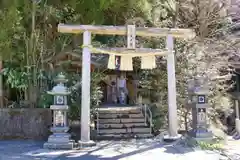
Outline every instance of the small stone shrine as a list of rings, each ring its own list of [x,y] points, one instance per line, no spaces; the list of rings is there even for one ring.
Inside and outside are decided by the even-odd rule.
[[[54,96],[54,104],[50,106],[50,109],[53,110],[53,125],[51,129],[51,131],[53,134],[49,136],[48,141],[49,142],[44,143],[44,148],[53,149],[73,149],[74,147],[74,141],[70,139],[71,135],[67,133],[69,129],[68,125],[67,124],[67,113],[69,106],[68,108],[67,101],[67,96],[71,93],[67,90],[69,89],[63,84],[67,82],[67,80],[62,73],[60,73],[55,80],[55,83],[57,83],[57,85],[53,87],[52,91],[48,91],[47,93]]]
[[[212,139],[213,135],[211,131],[209,131],[208,126],[209,126],[207,114],[207,110],[209,106],[208,101],[208,97],[209,91],[207,86],[205,85],[204,84],[204,80],[202,79],[198,79],[194,81],[192,81],[192,83],[189,87],[190,99],[190,103],[192,107],[192,131],[191,129],[190,134],[193,138],[194,137],[199,140],[208,140]]]

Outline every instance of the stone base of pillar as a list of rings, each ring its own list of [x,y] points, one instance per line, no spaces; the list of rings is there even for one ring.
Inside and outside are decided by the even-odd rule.
[[[56,149],[61,150],[71,150],[75,148],[76,148],[75,145],[75,143],[74,142],[62,143],[52,143],[46,142],[45,144],[44,142],[43,148],[46,149],[54,149],[58,150]]]
[[[234,135],[233,136],[232,135],[233,139],[238,140],[240,139],[240,119],[235,119],[235,123],[236,131]]]
[[[194,129],[189,132],[189,135],[197,140],[201,140],[206,141],[204,140],[208,141],[213,139],[213,133],[207,129],[203,128],[197,128],[199,129]]]
[[[173,142],[180,139],[182,136],[181,134],[176,135],[178,136],[174,136],[166,135],[164,136],[163,139],[165,142]]]
[[[49,136],[48,141],[49,142],[44,143],[43,147],[46,149],[73,149],[75,148],[75,144],[74,140],[71,140],[70,137],[71,137],[70,134],[66,133],[54,133],[53,135]]]
[[[91,140],[86,142],[84,140],[84,142],[80,140],[78,142],[78,147],[80,148],[84,148],[96,146],[96,143],[95,142]]]
[[[240,135],[240,119],[235,119],[236,130]]]

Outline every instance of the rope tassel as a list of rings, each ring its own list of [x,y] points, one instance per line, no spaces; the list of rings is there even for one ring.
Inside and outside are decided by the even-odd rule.
[[[156,57],[154,56],[143,56],[141,60],[141,69],[151,69],[156,68]]]
[[[132,56],[127,55],[125,56],[121,56],[121,60],[119,61],[121,61],[120,66],[120,70],[127,71],[132,71],[133,69],[133,63]]]
[[[115,55],[111,54],[109,54],[108,65],[108,69],[115,69],[116,68],[115,61]]]

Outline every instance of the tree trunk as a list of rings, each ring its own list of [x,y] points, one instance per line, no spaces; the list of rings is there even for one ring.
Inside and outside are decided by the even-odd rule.
[[[4,107],[4,103],[3,102],[4,97],[3,94],[4,96],[3,91],[3,76],[4,75],[0,74],[0,105],[2,109]],[[2,70],[2,57],[0,57],[0,70]]]
[[[29,101],[28,99],[29,103],[29,107],[34,108],[37,104],[38,97],[37,99],[38,95],[38,87],[34,86],[35,85],[30,85],[28,90],[29,94]]]

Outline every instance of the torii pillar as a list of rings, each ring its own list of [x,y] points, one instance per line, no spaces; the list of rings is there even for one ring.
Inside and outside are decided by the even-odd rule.
[[[168,35],[166,39],[166,48],[168,49],[169,53],[167,56],[167,65],[168,83],[168,116],[169,134],[163,138],[167,141],[170,140],[175,140],[179,138],[181,136],[179,135],[178,134],[178,121],[177,110],[176,91],[176,83],[175,68],[175,64],[174,45],[174,41],[173,36],[169,35]]]
[[[83,47],[84,45],[82,52],[82,85],[81,90],[82,94],[81,99],[81,137],[79,141],[79,144],[80,148],[85,147],[95,146],[95,142],[91,140],[90,139],[90,132],[91,134],[90,127],[90,119],[91,121],[90,114],[90,101],[91,93],[90,95],[91,81],[91,54],[90,49],[86,46],[91,45],[91,32],[90,32],[86,30],[86,31],[83,32]]]

